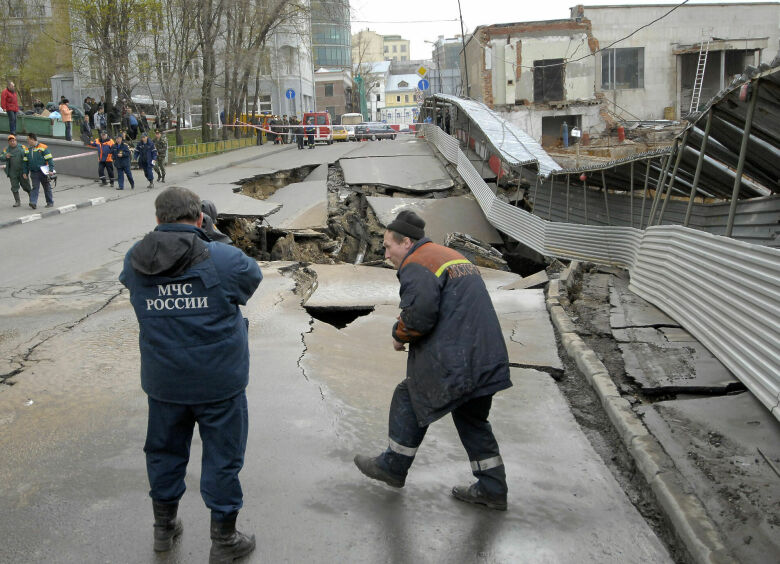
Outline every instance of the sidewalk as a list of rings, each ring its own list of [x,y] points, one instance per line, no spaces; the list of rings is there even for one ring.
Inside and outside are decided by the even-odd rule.
[[[104,204],[111,201],[145,192],[148,183],[139,169],[133,171],[136,188],[132,191],[126,181],[124,191],[116,191],[117,182],[114,187],[103,186],[98,182],[72,176],[58,175],[57,185],[54,189],[54,208],[46,208],[43,190],[40,190],[37,210],[32,210],[28,205],[29,198],[26,193],[20,192],[22,207],[12,208],[13,198],[7,178],[0,181],[0,228],[32,222],[56,215],[74,212],[81,208]],[[275,145],[267,143],[261,146],[249,147],[179,164],[169,163],[166,168],[166,183],[155,184],[155,189],[169,185],[182,184],[186,185],[187,180],[203,175],[286,150],[294,148],[294,145]],[[97,179],[97,163],[94,159],[95,176]]]

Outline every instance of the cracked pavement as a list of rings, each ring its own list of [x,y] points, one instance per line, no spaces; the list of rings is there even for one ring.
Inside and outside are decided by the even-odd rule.
[[[567,404],[547,370],[562,366],[540,290],[499,290],[517,277],[511,273],[484,271],[514,361],[527,367],[512,369],[514,387],[496,396],[491,417],[507,466],[511,507],[505,515],[460,503],[449,495],[451,486],[471,480],[469,464],[450,419],[433,423],[403,490],[390,489],[363,477],[351,463],[355,452],[375,454],[386,447],[387,413],[393,388],[403,376],[406,356],[391,349],[390,326],[398,312],[397,280],[392,270],[346,265],[309,265],[310,273],[290,263],[261,263],[265,280],[244,311],[250,323],[249,443],[242,478],[246,504],[238,519],[241,529],[258,534],[258,549],[245,562],[519,562],[668,562],[667,551],[624,493],[576,423]],[[0,388],[0,531],[1,562],[190,562],[203,560],[209,547],[208,514],[198,494],[200,440],[194,437],[187,482],[190,488],[180,503],[185,532],[170,555],[155,557],[151,544],[152,518],[142,449],[146,424],[146,398],[139,386],[138,323],[117,278],[124,252],[154,225],[153,200],[157,192],[142,192],[132,197],[27,225],[4,229],[4,268],[0,276],[0,348],[5,359],[1,374],[23,368]],[[303,306],[314,303],[326,307],[338,306],[374,308],[340,329],[312,317]],[[217,173],[210,173],[187,185],[207,197]],[[307,152],[306,158],[331,158],[337,149]]]

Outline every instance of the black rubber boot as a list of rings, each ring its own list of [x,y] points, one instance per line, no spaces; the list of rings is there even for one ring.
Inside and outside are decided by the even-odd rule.
[[[487,495],[482,488],[479,481],[467,486],[455,486],[452,490],[452,495],[457,499],[469,503],[483,505],[491,509],[507,511],[507,500],[506,495],[500,496],[501,495],[491,496]]]
[[[155,521],[154,526],[154,550],[157,552],[163,552],[171,550],[173,543],[173,539],[181,534],[183,530],[183,526],[180,519],[177,518],[178,502],[172,503],[164,503],[153,500],[153,509]]]
[[[18,191],[17,192],[13,192],[13,194],[15,202],[13,205],[13,207],[19,207],[21,206],[21,202],[20,197]]]
[[[237,514],[234,514],[229,520],[223,521],[215,521],[212,516],[210,531],[212,543],[209,558],[209,564],[230,564],[236,559],[244,556],[250,553],[255,549],[256,545],[255,535],[248,536],[236,530],[235,525]]]
[[[362,455],[356,455],[354,459],[354,463],[362,473],[370,478],[381,481],[392,487],[401,488],[405,486],[405,475],[397,475],[384,468],[379,461],[380,456],[372,458]]]

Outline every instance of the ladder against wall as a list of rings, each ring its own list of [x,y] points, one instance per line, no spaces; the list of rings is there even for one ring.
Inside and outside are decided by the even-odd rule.
[[[691,102],[688,114],[692,114],[697,111],[700,101],[708,55],[711,38],[702,39],[698,56],[697,66],[691,98]]]

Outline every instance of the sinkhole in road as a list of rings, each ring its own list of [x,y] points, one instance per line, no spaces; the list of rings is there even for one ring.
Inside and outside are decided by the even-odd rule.
[[[235,190],[249,196],[262,200],[266,199],[272,195],[278,190],[292,183],[302,182],[318,165],[306,165],[292,169],[276,171],[271,173],[258,175],[248,181],[242,183],[239,189]]]
[[[374,307],[353,307],[349,308],[339,307],[304,306],[307,312],[314,318],[320,321],[330,324],[338,329],[342,329],[360,317],[368,315],[374,311]]]

